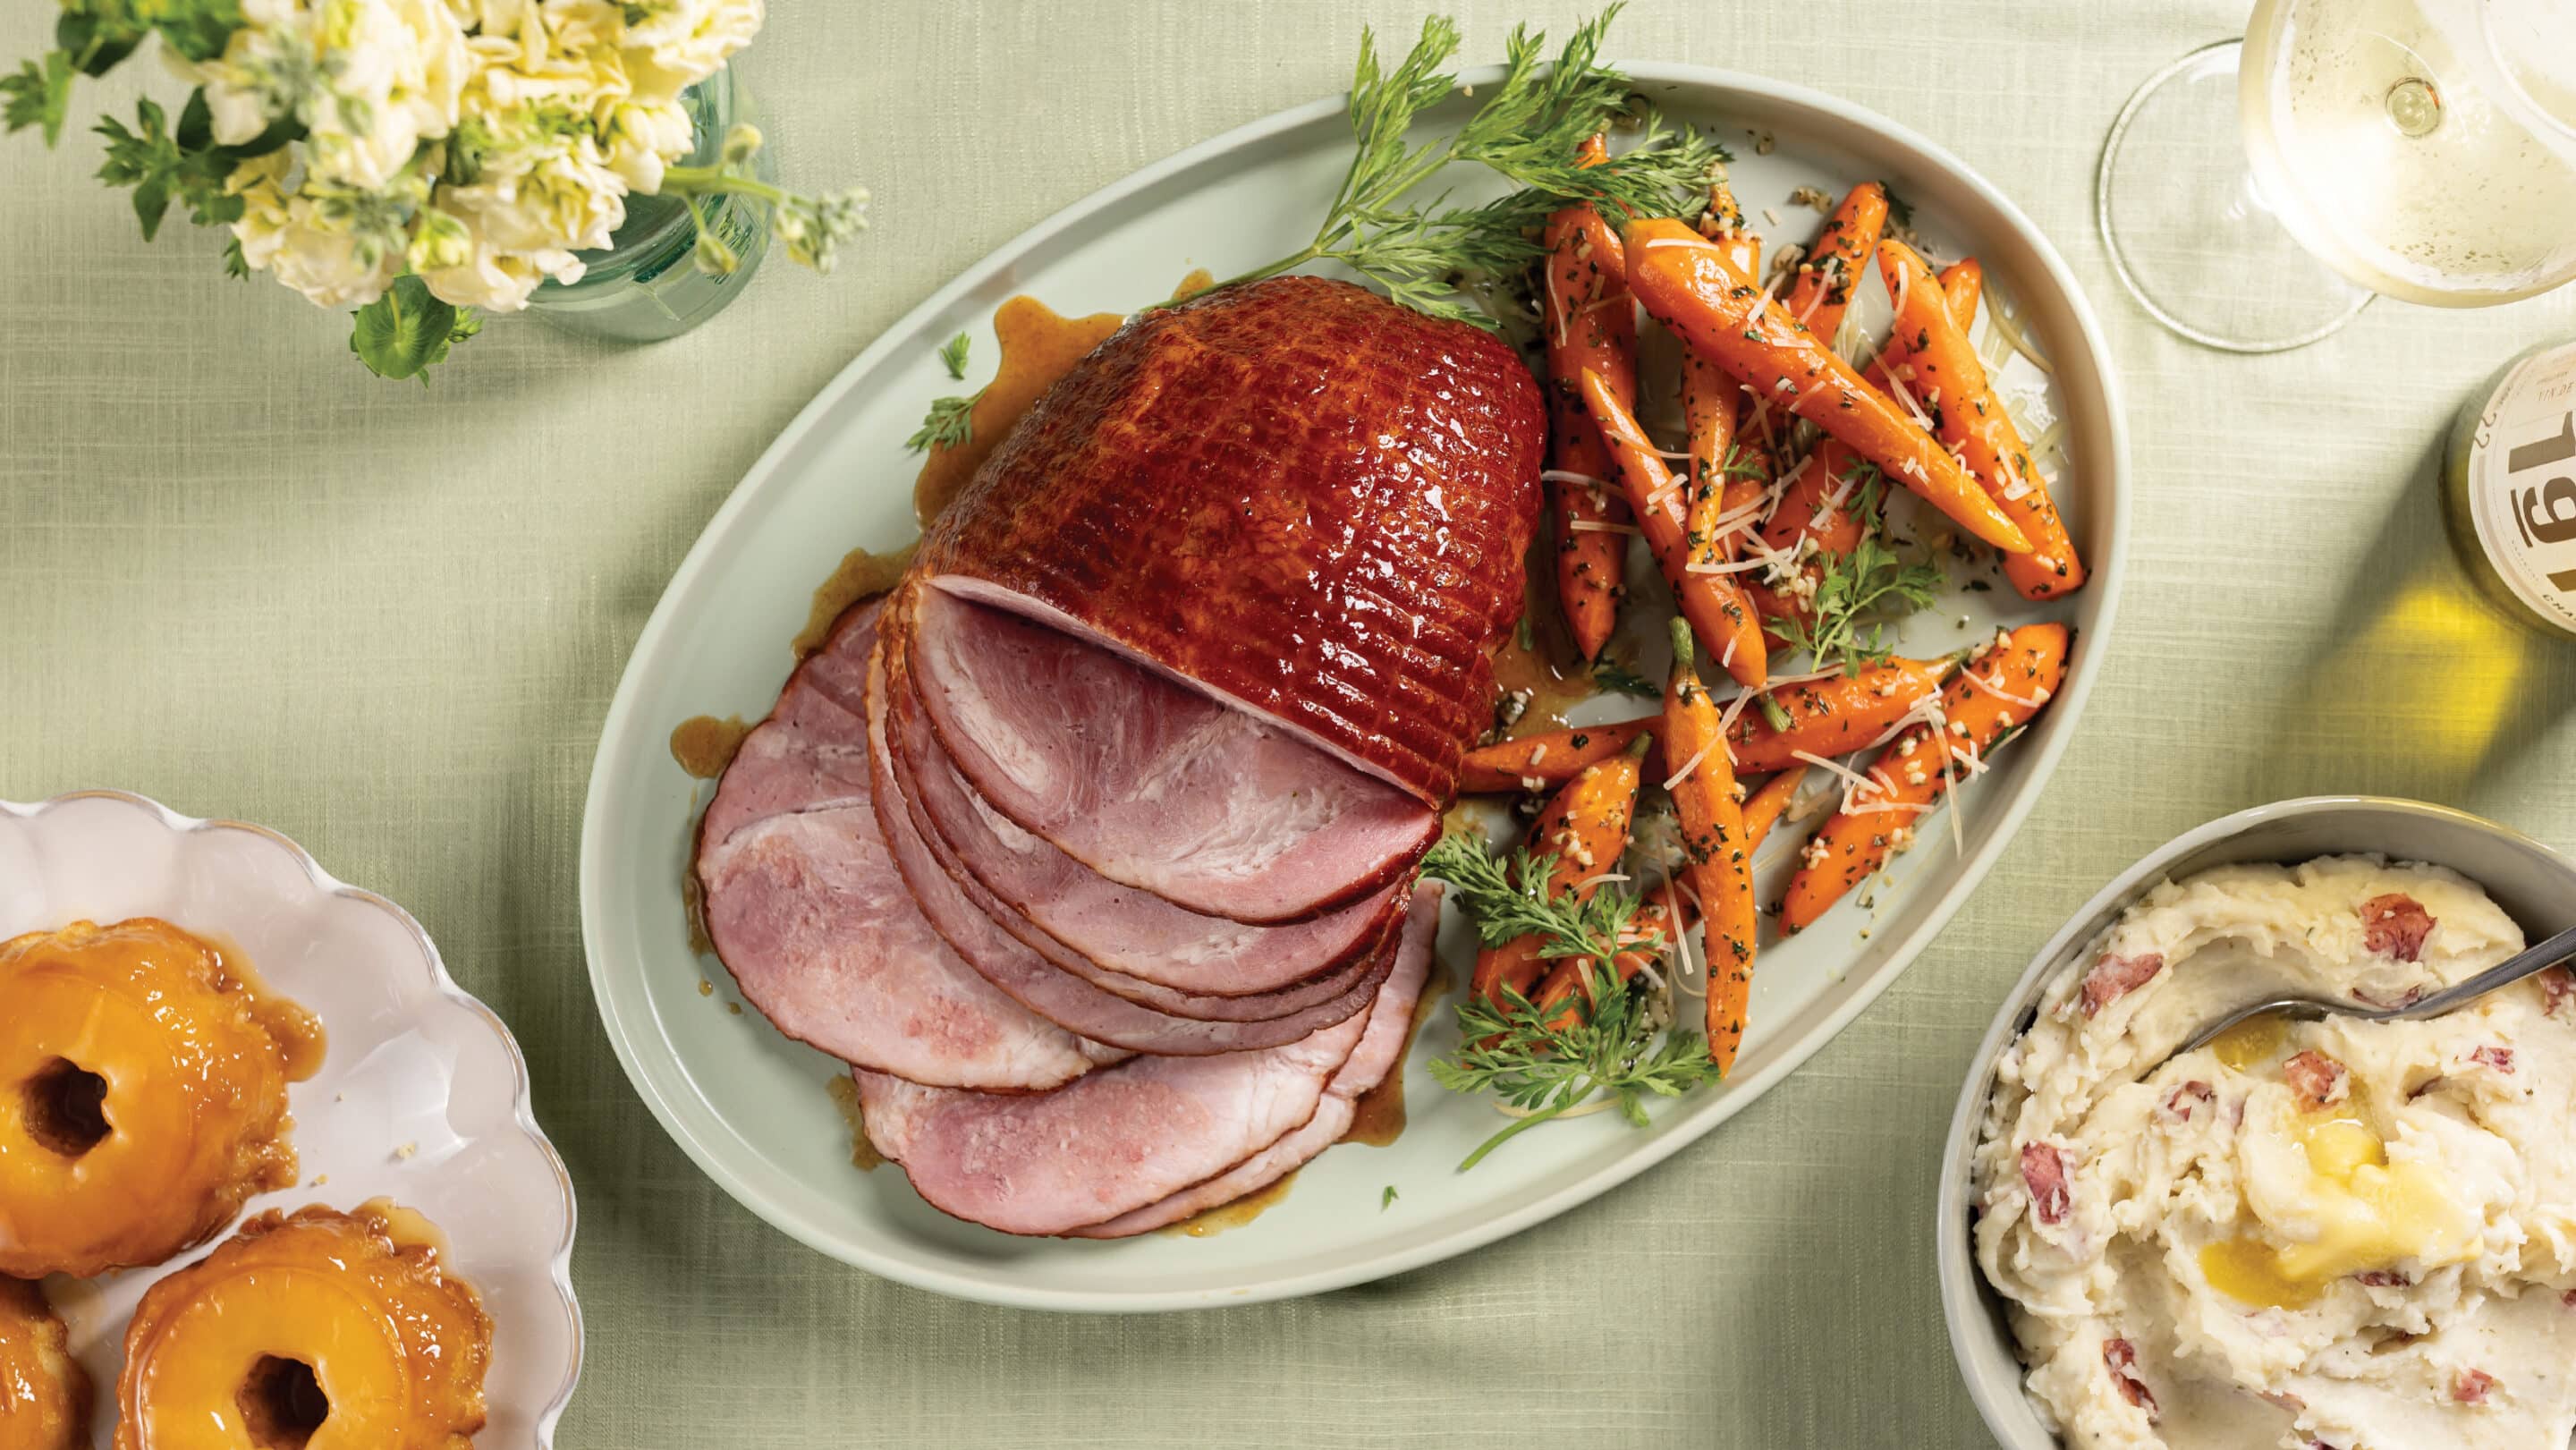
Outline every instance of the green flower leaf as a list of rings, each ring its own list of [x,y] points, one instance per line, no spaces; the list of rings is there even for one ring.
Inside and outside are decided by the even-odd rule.
[[[111,117],[102,117],[93,129],[108,142],[97,176],[109,185],[134,187],[133,207],[146,240],[153,239],[168,208],[174,201],[187,205],[197,226],[219,225],[238,219],[244,210],[241,197],[225,194],[224,183],[235,161],[211,143],[205,128],[197,130],[198,144],[190,144],[191,118],[204,105],[198,92],[183,109],[179,129],[173,133],[164,110],[149,98],[138,100],[133,129]]]
[[[153,240],[169,203],[169,195],[166,183],[157,176],[138,183],[132,198],[133,208],[140,223],[143,236],[147,242]]]
[[[70,54],[58,49],[47,54],[42,61],[26,60],[17,73],[0,77],[0,126],[11,132],[31,127],[41,127],[47,146],[56,145],[66,119],[74,71]]]
[[[394,380],[417,377],[427,386],[427,370],[445,359],[453,345],[481,331],[481,320],[468,309],[460,309],[433,296],[419,276],[406,273],[375,301],[356,310],[350,347],[362,363],[379,377]]]
[[[75,70],[92,78],[103,76],[133,52],[149,32],[147,26],[133,14],[133,0],[72,0],[56,24],[56,46],[68,55]]]

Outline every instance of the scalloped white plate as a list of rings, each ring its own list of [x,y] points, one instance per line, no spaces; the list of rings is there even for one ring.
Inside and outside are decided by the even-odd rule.
[[[1882,992],[1974,889],[2034,802],[2081,716],[2121,588],[2127,507],[2125,431],[2109,358],[2082,293],[2049,242],[2000,192],[1934,143],[1850,103],[1783,82],[1687,65],[1625,66],[1654,103],[1735,146],[1734,187],[1773,244],[1809,240],[1823,218],[1787,200],[1795,187],[1883,179],[1912,204],[1918,228],[1941,255],[1977,254],[2055,374],[2015,359],[1999,380],[2036,435],[2048,418],[2064,419],[2067,459],[2057,493],[2095,579],[2073,599],[2030,607],[2005,588],[1965,593],[1909,621],[1896,645],[1907,655],[1941,655],[1996,625],[2063,618],[2079,628],[2068,684],[2035,726],[1966,791],[1964,851],[1953,851],[1946,822],[1897,866],[1895,884],[1867,889],[1799,938],[1765,947],[1744,1050],[1730,1083],[1653,1107],[1652,1127],[1633,1131],[1606,1113],[1528,1133],[1466,1175],[1454,1165],[1502,1122],[1489,1105],[1441,1092],[1423,1065],[1458,1042],[1450,1013],[1433,1017],[1404,1072],[1413,1122],[1393,1148],[1338,1147],[1304,1169],[1289,1195],[1250,1224],[1206,1239],[1156,1235],[1112,1243],[1017,1240],[947,1218],[920,1202],[897,1169],[852,1170],[847,1127],[823,1091],[837,1065],[733,1006],[725,968],[691,952],[681,894],[692,822],[706,792],[671,761],[671,729],[698,713],[763,718],[776,700],[813,589],[854,545],[889,550],[915,535],[909,486],[918,462],[899,447],[933,396],[958,390],[935,359],[940,341],[963,329],[984,340],[999,302],[1027,292],[1068,316],[1150,304],[1196,265],[1228,276],[1277,256],[1309,234],[1351,157],[1343,100],[1335,97],[1260,120],[1146,168],[1060,213],[970,268],[873,343],[789,426],[707,526],[644,628],[607,719],[586,805],[580,890],[593,985],[606,1030],[634,1084],[673,1138],[732,1196],[813,1248],[884,1275],[960,1297],[1042,1308],[1120,1312],[1240,1303],[1350,1285],[1461,1253],[1564,1211],[1689,1146],[1786,1076]],[[1776,898],[1786,838],[1759,878],[1764,899]],[[1471,953],[1455,920],[1442,944],[1451,962]],[[979,347],[970,385],[989,375],[991,353]],[[1777,138],[1757,153],[1748,130]]]
[[[578,1381],[584,1335],[569,1272],[576,1213],[571,1178],[532,1115],[526,1064],[503,1022],[450,978],[426,932],[395,903],[335,880],[289,839],[257,825],[186,818],[138,795],[88,790],[30,806],[0,800],[0,939],[85,918],[105,923],[148,914],[237,949],[273,990],[318,1014],[329,1037],[319,1073],[289,1090],[302,1183],[252,1200],[243,1213],[324,1203],[344,1210],[381,1195],[426,1215],[448,1238],[447,1265],[475,1285],[494,1324],[494,1356],[486,1387],[490,1418],[477,1450],[543,1450]],[[109,1447],[125,1322],[151,1282],[211,1251],[211,1243],[158,1268],[130,1270],[83,1282],[56,1277],[45,1285],[99,1391],[95,1444]]]

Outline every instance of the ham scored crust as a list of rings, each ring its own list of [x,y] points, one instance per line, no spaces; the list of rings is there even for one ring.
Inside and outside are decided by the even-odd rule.
[[[1459,756],[1483,725],[1482,658],[1522,607],[1523,558],[1535,529],[1545,424],[1542,398],[1527,369],[1505,344],[1467,325],[1431,319],[1348,283],[1295,275],[1230,288],[1136,317],[1034,405],[926,536],[916,572],[937,588],[1011,610],[1121,651],[1290,730],[1437,809],[1452,795]]]

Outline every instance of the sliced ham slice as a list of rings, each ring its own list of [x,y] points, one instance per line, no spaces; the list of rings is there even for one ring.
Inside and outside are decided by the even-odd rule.
[[[1175,1223],[1266,1188],[1340,1141],[1355,1120],[1358,1100],[1400,1068],[1401,1057],[1411,1035],[1412,1017],[1428,976],[1437,924],[1438,887],[1423,887],[1420,894],[1429,906],[1408,926],[1395,971],[1381,989],[1357,1047],[1328,1083],[1326,1094],[1310,1121],[1225,1173],[1144,1208],[1070,1232],[1069,1237],[1114,1238],[1133,1236]]]
[[[865,724],[816,685],[816,676],[874,648],[876,609],[866,605],[843,618],[822,650],[792,675],[772,715],[746,738],[704,815],[696,861],[708,934],[746,1000],[785,1034],[865,1069],[936,1086],[1025,1091],[1055,1087],[1126,1053],[1076,1036],[1024,1008],[957,957],[913,905],[879,832],[872,806]]]
[[[1141,1056],[1042,1094],[1003,1095],[930,1088],[862,1070],[857,1074],[865,1131],[878,1152],[899,1163],[924,1201],[955,1217],[1019,1235],[1059,1234],[1145,1207],[1226,1172],[1308,1121],[1322,1102],[1327,1082],[1353,1050],[1368,1019],[1361,1015],[1276,1049],[1201,1057]]]
[[[1200,1056],[1256,1050],[1286,1044],[1360,1014],[1393,966],[1392,931],[1342,996],[1281,1018],[1241,1022],[1205,1021],[1168,1014],[1105,991],[1057,967],[999,927],[967,894],[964,885],[939,863],[922,834],[916,813],[893,773],[888,745],[888,691],[881,650],[869,682],[867,705],[875,810],[898,870],[920,913],[972,969],[1024,1007],[1080,1036],[1142,1053]]]
[[[999,928],[1050,965],[1104,992],[1171,1016],[1210,1022],[1255,1022],[1299,1016],[1307,1031],[1339,1019],[1338,1012],[1317,1013],[1336,1004],[1354,1011],[1366,978],[1380,966],[1380,947],[1404,906],[1397,899],[1368,923],[1368,935],[1348,957],[1323,972],[1267,993],[1226,996],[1184,992],[1106,969],[1047,935],[1010,908],[949,848],[938,825],[936,745],[905,682],[897,655],[889,654],[887,734],[892,792],[906,801],[913,825],[928,853],[968,902]],[[982,931],[972,927],[974,938],[954,938],[974,961]],[[1275,1040],[1288,1041],[1298,1029],[1282,1027]],[[1067,1010],[1079,1010],[1086,998],[1066,1001]],[[1098,1024],[1096,1016],[1073,1019]]]
[[[1081,973],[1071,959],[1096,967],[1103,976],[1084,975],[1112,991],[1124,990],[1111,977],[1125,976],[1180,992],[1217,997],[1265,996],[1332,973],[1362,957],[1377,939],[1388,914],[1403,910],[1401,883],[1345,907],[1286,926],[1259,926],[1190,911],[1100,875],[998,812],[965,782],[921,720],[915,693],[899,662],[892,690],[896,752],[906,788],[919,802],[944,860],[981,883],[1006,909],[996,919],[1058,963]]]
[[[1400,880],[1438,836],[1438,813],[1263,721],[1056,629],[928,587],[902,594],[890,635],[941,748],[960,776],[1003,817],[1113,882],[1151,893],[1188,911],[1254,923],[1291,922],[1362,901]]]
[[[1479,672],[1485,650],[1521,609],[1523,559],[1536,525],[1545,407],[1526,368],[1505,343],[1461,324],[1435,320],[1344,282],[1283,276],[1138,315],[1039,400],[925,537],[918,572],[934,583],[1131,654],[1399,786],[1435,809],[1451,794],[1459,754],[1485,722]]]

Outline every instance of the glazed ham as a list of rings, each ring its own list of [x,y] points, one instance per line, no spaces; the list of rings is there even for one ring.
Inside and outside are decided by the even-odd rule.
[[[1469,744],[1492,722],[1492,646],[1519,612],[1545,431],[1539,391],[1510,349],[1474,329],[1428,318],[1341,282],[1281,277],[1134,318],[1033,405],[936,524],[892,596],[846,615],[729,768],[706,815],[697,863],[714,940],[751,1002],[782,1029],[852,1063],[870,1140],[942,1211],[1010,1233],[1118,1237],[1165,1225],[1274,1182],[1342,1138],[1364,1093],[1400,1068],[1439,916],[1437,891],[1414,884]]]
[[[1104,991],[1058,968],[1003,930],[976,901],[974,883],[953,876],[932,854],[893,768],[887,737],[882,668],[872,674],[868,704],[877,820],[918,911],[972,969],[1028,1010],[1082,1037],[1138,1052],[1175,1056],[1201,1056],[1259,1050],[1287,1044],[1360,1014],[1393,966],[1392,934],[1382,935],[1361,973],[1333,999],[1288,1016],[1252,1021],[1208,1021],[1164,1012]]]
[[[1264,927],[1188,910],[1154,894],[1112,881],[1012,822],[965,781],[923,721],[911,677],[898,663],[893,691],[899,726],[896,743],[938,844],[1007,906],[1016,935],[1024,924],[1060,948],[1110,972],[1180,991],[1217,996],[1268,994],[1335,971],[1366,953],[1406,895],[1400,882],[1343,907],[1284,926]],[[1293,752],[1348,779],[1350,773],[1291,741]],[[1257,803],[1249,809],[1255,819],[1276,819]],[[1400,836],[1410,851],[1411,828]]]
[[[818,680],[873,649],[875,610],[860,610],[843,620],[821,652],[796,671],[772,716],[746,738],[705,817],[696,865],[709,937],[747,1000],[786,1034],[851,1063],[927,1084],[999,1091],[1053,1087],[1126,1053],[1078,1037],[1021,1007],[956,956],[914,906],[879,833],[871,805],[865,725],[826,693]]]
[[[872,1145],[904,1169],[922,1198],[948,1214],[1014,1233],[1062,1235],[1100,1225],[1109,1237],[1137,1233],[1210,1205],[1188,1192],[1243,1170],[1287,1172],[1276,1154],[1256,1170],[1253,1162],[1316,1119],[1346,1063],[1380,1019],[1375,1011],[1279,1049],[1199,1059],[1140,1057],[1043,1094],[1004,1095],[928,1089],[876,1074],[858,1074],[864,1122]],[[1437,890],[1422,890],[1403,930],[1407,986],[1391,983],[1385,1010],[1399,1049],[1428,961],[1437,918]],[[1228,1198],[1262,1185],[1245,1181]]]
[[[1174,1223],[1268,1187],[1339,1141],[1356,1121],[1359,1100],[1378,1087],[1399,1064],[1411,1034],[1413,1015],[1429,974],[1431,933],[1436,927],[1436,902],[1428,926],[1408,935],[1394,971],[1378,995],[1356,1048],[1331,1080],[1314,1116],[1304,1125],[1222,1175],[1152,1205],[1071,1232],[1070,1237],[1124,1238]]]
[[[1372,897],[1402,876],[1439,833],[1438,812],[1239,710],[1050,627],[921,587],[898,596],[896,608],[911,630],[893,643],[903,672],[949,763],[1000,814],[1110,881],[1149,892],[1194,913],[1257,923],[1294,921]]]
[[[936,924],[951,907],[952,886],[986,921],[962,921],[943,931],[970,962],[997,964],[997,956],[1023,962],[1030,954],[1091,987],[1165,1015],[1211,1022],[1261,1022],[1294,1017],[1298,1021],[1259,1031],[1262,1041],[1239,1040],[1233,1046],[1266,1046],[1329,1023],[1365,1002],[1366,979],[1382,976],[1383,947],[1400,905],[1376,912],[1363,925],[1363,937],[1321,969],[1266,992],[1223,995],[1188,992],[1111,971],[1036,929],[945,843],[938,823],[937,762],[920,763],[936,749],[898,674],[887,681],[886,734],[891,788],[880,799],[904,801],[911,820],[889,834],[900,841],[898,863],[917,850],[949,879],[921,891]],[[1097,1013],[1117,1010],[1088,993],[1032,982],[1039,995],[1015,993],[1060,1021],[1106,1026]],[[1254,974],[1270,976],[1269,964],[1255,956],[1248,964]],[[995,927],[1016,941],[1016,947],[991,935]]]
[[[1009,610],[1140,661],[1401,788],[1430,810],[1446,805],[1461,753],[1484,725],[1483,657],[1522,608],[1523,558],[1535,529],[1544,422],[1541,394],[1510,347],[1475,329],[1426,317],[1345,282],[1284,276],[1139,315],[1036,403],[925,538],[916,571],[938,590]]]

